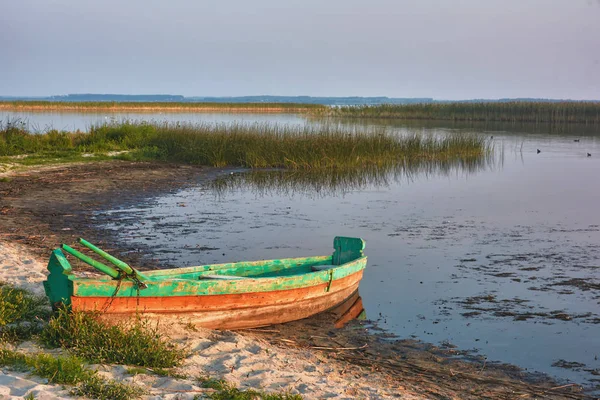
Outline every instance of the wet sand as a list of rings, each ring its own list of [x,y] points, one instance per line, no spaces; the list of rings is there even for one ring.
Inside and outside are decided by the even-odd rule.
[[[310,398],[489,398],[509,399],[518,398],[586,398],[578,385],[563,386],[546,377],[527,374],[514,366],[474,361],[450,347],[442,348],[413,341],[389,337],[370,322],[354,321],[342,329],[334,329],[331,316],[321,315],[307,320],[261,329],[236,332],[219,332],[200,329],[196,331],[187,331],[185,321],[171,331],[172,338],[194,350],[181,369],[196,375],[205,372],[216,378],[224,378],[242,387],[261,387],[266,389],[291,390]],[[0,279],[24,285],[40,293],[47,254],[61,243],[73,243],[81,235],[143,269],[160,267],[149,257],[142,257],[151,249],[133,248],[126,243],[120,243],[95,224],[94,211],[148,202],[153,196],[203,182],[232,170],[227,170],[152,163],[109,162],[53,166],[0,174],[0,230]],[[104,367],[110,376],[139,383],[148,388],[158,397],[199,394],[190,380],[149,376],[129,376],[121,366]],[[11,387],[10,379],[26,379],[6,372],[0,381],[0,388]]]

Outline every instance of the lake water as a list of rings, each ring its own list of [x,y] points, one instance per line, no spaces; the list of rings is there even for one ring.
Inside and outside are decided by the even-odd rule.
[[[488,136],[497,150],[494,161],[468,170],[457,168],[390,177],[387,183],[360,181],[345,190],[324,186],[318,191],[301,183],[280,188],[241,182],[218,192],[209,186],[190,188],[153,199],[135,208],[110,210],[96,215],[99,222],[108,214],[119,222],[107,226],[125,241],[152,249],[152,257],[170,265],[190,265],[257,259],[329,254],[335,235],[359,236],[366,239],[369,262],[360,288],[368,318],[402,339],[411,337],[438,344],[449,343],[474,352],[491,361],[505,362],[590,386],[598,385],[600,370],[600,160],[600,132],[597,128],[573,127],[561,131],[547,127],[424,123],[346,121],[341,124],[385,124],[392,130],[439,134],[455,131]],[[266,121],[297,124],[314,123],[299,116],[265,115],[169,114],[169,118],[208,118],[215,121],[229,120]],[[80,113],[76,119],[50,120],[53,125],[89,123]]]
[[[35,132],[44,132],[52,129],[70,131],[80,130],[88,131],[90,126],[114,122],[133,121],[143,122],[170,123],[182,122],[189,123],[228,123],[233,122],[256,123],[272,123],[296,125],[304,125],[304,118],[294,114],[265,114],[239,113],[235,114],[221,113],[175,113],[171,112],[163,113],[119,113],[99,112],[95,113],[69,112],[18,112],[0,111],[0,121],[11,121],[18,120],[24,122],[28,130]]]

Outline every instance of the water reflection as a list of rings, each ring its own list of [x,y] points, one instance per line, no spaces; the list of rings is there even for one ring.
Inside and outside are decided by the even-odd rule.
[[[356,319],[361,320],[366,320],[366,315],[361,296],[360,297],[358,290],[346,300],[329,311],[334,315],[334,324],[335,328],[340,329],[347,325],[351,321]]]
[[[52,129],[68,131],[88,131],[91,126],[97,125],[129,122],[159,124],[171,123],[190,124],[245,123],[275,123],[296,126],[305,126],[305,120],[302,116],[295,114],[268,114],[254,113],[250,114],[228,113],[161,112],[153,112],[149,113],[135,112],[48,112],[0,111],[0,121],[23,121],[26,129],[35,133],[44,133]]]
[[[302,195],[310,197],[339,196],[354,191],[370,188],[384,188],[394,184],[410,183],[418,179],[426,179],[436,177],[455,177],[468,176],[482,171],[501,168],[503,164],[504,152],[499,151],[495,153],[490,152],[478,157],[461,160],[455,160],[416,162],[406,163],[393,166],[370,167],[348,170],[330,170],[314,172],[308,171],[280,170],[256,170],[234,173],[217,178],[207,186],[219,196],[223,196],[229,193],[249,190],[260,196],[274,194],[291,196],[296,195]]]
[[[327,174],[309,174],[292,171],[256,171],[230,174],[210,187],[194,187],[157,197],[137,207],[108,210],[95,218],[133,248],[143,249],[166,266],[193,265],[254,259],[299,257],[330,252],[329,239],[336,235],[361,236],[367,241],[368,266],[360,288],[369,317],[378,318],[377,325],[402,338],[412,338],[434,343],[451,343],[461,349],[479,351],[482,356],[592,386],[596,385],[600,363],[596,349],[600,349],[598,299],[600,245],[600,186],[596,184],[600,167],[600,131],[571,124],[561,135],[556,128],[530,124],[511,130],[504,124],[426,122],[414,127],[409,122],[371,121],[369,125],[392,124],[391,131],[416,131],[435,134],[460,130],[493,137],[494,156],[467,163],[430,163],[388,170],[332,171]]]
[[[394,128],[402,128],[412,130],[446,130],[477,133],[488,132],[492,134],[495,132],[501,132],[506,135],[519,136],[525,133],[530,134],[555,135],[579,137],[591,137],[600,135],[600,130],[598,126],[574,123],[562,124],[529,123],[523,122],[490,121],[486,122],[482,121],[451,121],[443,120],[439,121],[424,120],[386,119],[342,118],[323,118],[313,117],[308,120],[312,123],[328,125],[336,124],[342,126],[354,127],[359,126],[376,126]]]

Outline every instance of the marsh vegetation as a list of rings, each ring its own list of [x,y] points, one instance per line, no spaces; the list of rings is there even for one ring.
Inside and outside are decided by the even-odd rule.
[[[347,129],[336,126],[307,126],[303,127],[271,124],[173,124],[121,123],[92,126],[89,133],[50,131],[44,134],[34,134],[26,130],[22,124],[9,122],[0,127],[0,157],[13,157],[13,161],[19,162],[16,157],[61,158],[72,159],[86,155],[97,154],[105,157],[118,151],[117,158],[132,160],[157,160],[218,167],[234,166],[249,168],[283,168],[293,170],[344,170],[370,168],[381,168],[414,163],[460,160],[466,161],[479,159],[492,151],[492,145],[480,135],[448,135],[440,136],[415,134],[402,136],[391,133],[385,129],[374,129],[361,128]]]
[[[480,157],[460,158],[401,163],[350,169],[300,170],[288,170],[284,169],[270,170],[258,169],[248,172],[234,173],[227,175],[221,176],[209,182],[207,186],[219,196],[228,194],[235,191],[251,191],[258,195],[268,195],[272,194],[289,195],[302,194],[310,197],[343,195],[353,191],[364,190],[370,187],[384,188],[394,184],[408,183],[415,179],[427,176],[436,176],[469,175],[490,168],[495,168],[502,160],[504,150],[499,150],[497,158],[490,150]]]
[[[412,120],[484,121],[515,122],[526,122],[556,124],[575,123],[594,125],[600,125],[600,102],[566,102],[459,102],[394,105],[389,104],[379,105],[346,106],[314,111],[329,116],[351,118],[390,118]]]
[[[103,101],[75,101],[71,102],[61,101],[0,101],[0,110],[21,111],[79,111],[83,112],[98,111],[110,112],[121,111],[148,111],[153,112],[160,111],[164,112],[175,111],[201,112],[205,111],[216,112],[289,112],[299,113],[320,110],[328,107],[318,104],[290,103],[226,103],[182,102],[125,102]]]

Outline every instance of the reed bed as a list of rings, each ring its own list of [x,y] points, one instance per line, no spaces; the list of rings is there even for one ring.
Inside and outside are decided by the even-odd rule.
[[[105,102],[101,101],[91,102],[36,101],[0,101],[0,110],[15,111],[74,111],[79,112],[100,111],[105,112],[126,111],[155,112],[153,111],[170,112],[246,112],[293,113],[314,112],[321,109],[326,109],[326,106],[318,104],[288,103],[223,103],[201,102]]]
[[[89,133],[49,131],[45,134],[33,134],[25,130],[23,124],[8,123],[0,127],[0,156],[19,156],[25,154],[57,154],[65,156],[76,154],[128,151],[120,157],[132,160],[158,160],[219,167],[232,166],[251,168],[282,168],[296,170],[342,170],[381,167],[425,161],[434,162],[453,160],[474,160],[492,151],[490,143],[478,135],[460,135],[436,136],[416,134],[407,136],[397,136],[384,129],[347,129],[336,126],[305,127],[271,124],[200,124],[196,125],[128,123],[111,124],[91,127]]]
[[[381,105],[347,106],[322,110],[315,110],[315,114],[339,117],[354,118],[388,118],[422,120],[479,121],[526,122],[555,124],[574,123],[593,125],[600,125],[600,102],[566,102],[480,102],[476,103],[466,102],[395,105],[387,104]]]

